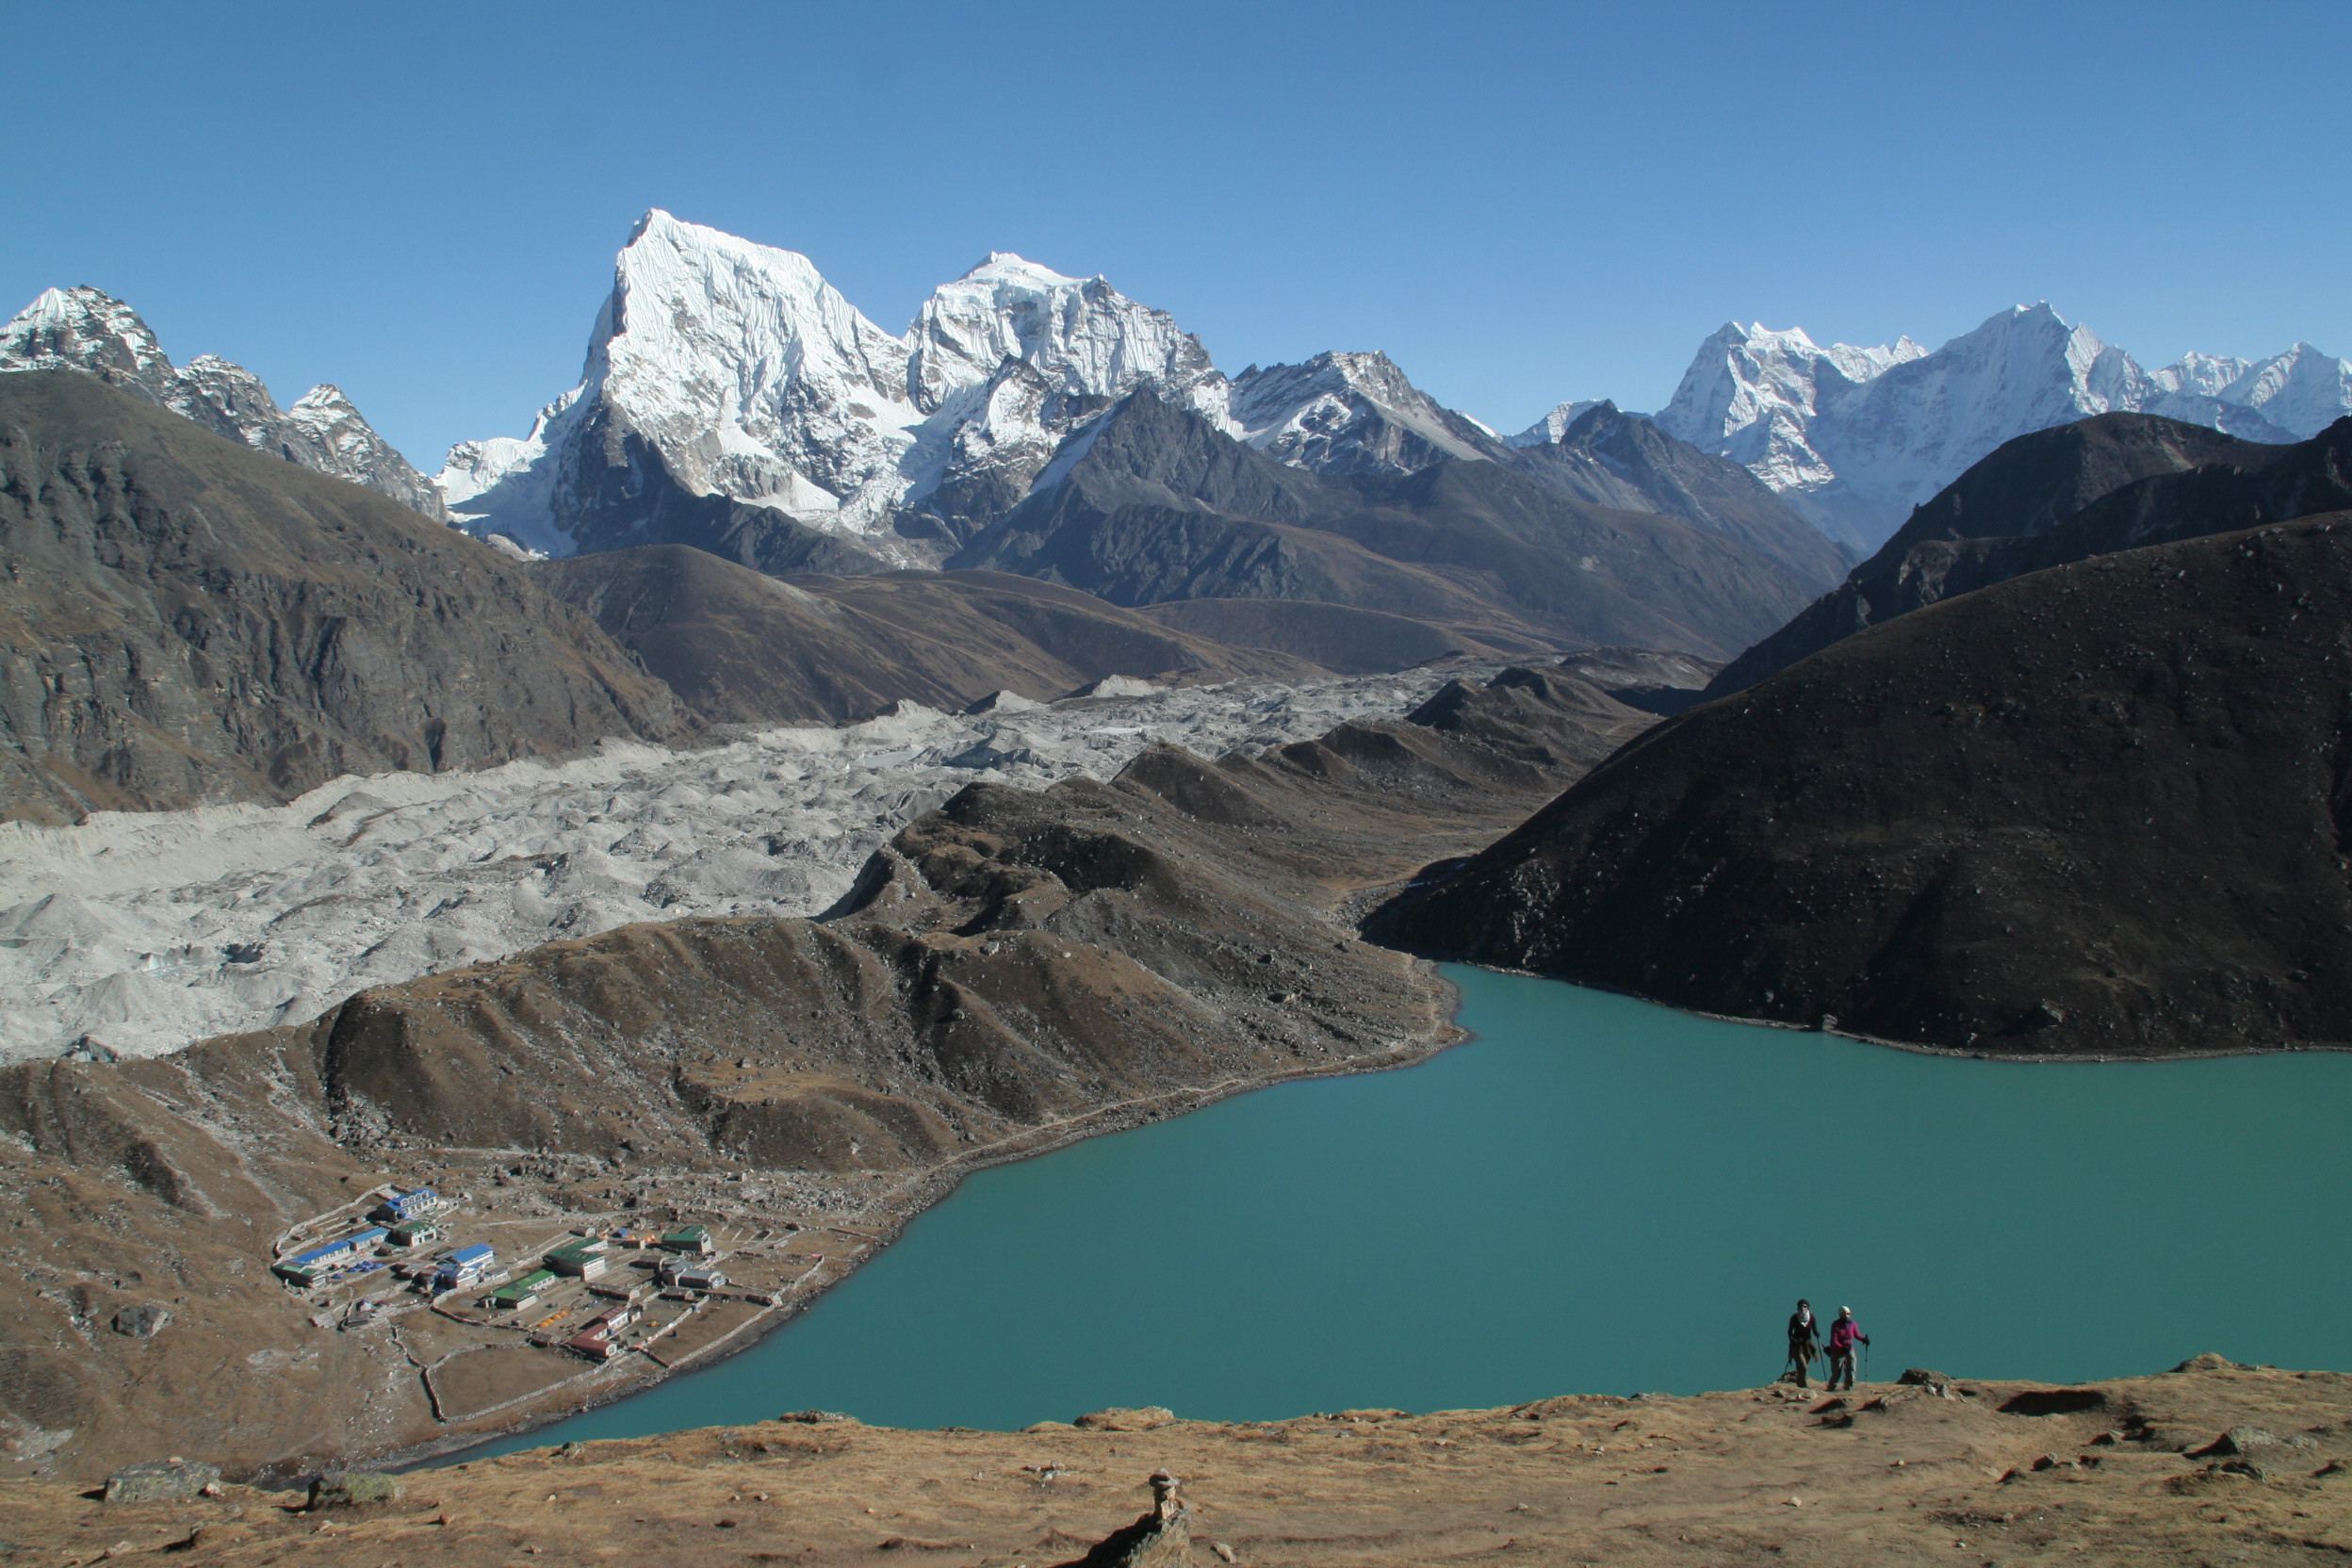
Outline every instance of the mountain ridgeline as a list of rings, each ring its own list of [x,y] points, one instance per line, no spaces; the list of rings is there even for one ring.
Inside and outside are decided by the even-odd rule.
[[[61,822],[93,809],[157,809],[224,800],[284,800],[344,773],[465,768],[582,748],[608,735],[666,743],[690,737],[697,723],[635,659],[501,553],[369,490],[255,452],[120,388],[70,369],[0,375],[0,643],[10,678],[0,693],[0,816]]]
[[[1936,601],[2022,574],[2138,546],[2230,531],[2352,505],[2352,418],[2340,420],[2308,441],[2286,445],[2259,443],[2153,415],[2110,414],[2018,437],[1999,449],[1919,509],[1877,554],[1854,570],[1847,581],[1728,665],[1709,687],[1709,696],[1739,691],[1846,636]]]
[[[281,409],[264,383],[247,368],[213,354],[203,355],[182,367],[173,367],[149,325],[130,306],[94,287],[50,288],[0,329],[0,372],[61,369],[80,371],[261,452],[368,487],[423,514],[447,520],[440,491],[377,433],[338,387],[327,384],[313,387],[290,408]]]
[[[2352,513],[2105,554],[2015,578],[1920,610],[1826,648],[1740,693],[1694,709],[1641,738],[1497,844],[1379,912],[1370,930],[1415,951],[1625,989],[1689,1008],[1984,1054],[2133,1056],[2352,1043]]]
[[[1433,623],[1490,645],[1518,649],[1610,642],[1728,655],[1802,605],[1805,580],[1732,539],[1660,514],[1595,506],[1495,461],[1446,459],[1410,475],[1328,477],[1288,467],[1223,434],[1205,417],[1139,390],[1070,441],[1024,502],[952,557],[951,565],[1018,573],[1074,585],[1120,605],[1149,605],[1193,598],[1321,600]]]

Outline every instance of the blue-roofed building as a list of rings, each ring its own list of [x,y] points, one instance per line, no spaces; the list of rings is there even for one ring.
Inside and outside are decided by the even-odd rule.
[[[286,1282],[306,1286],[321,1276],[359,1261],[372,1248],[387,1236],[388,1231],[381,1226],[361,1231],[278,1262],[271,1270]]]
[[[420,1219],[441,1211],[450,1205],[431,1187],[420,1187],[399,1194],[378,1205],[369,1215],[369,1218],[390,1225]]]
[[[489,1272],[495,1262],[495,1250],[486,1244],[475,1244],[455,1250],[441,1260],[432,1279],[432,1288],[437,1292],[458,1289],[477,1282]]]

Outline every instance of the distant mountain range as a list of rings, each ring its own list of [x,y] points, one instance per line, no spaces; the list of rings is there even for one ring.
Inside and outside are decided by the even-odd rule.
[[[209,355],[174,369],[135,311],[95,289],[49,290],[0,332],[0,370],[65,366],[92,372],[258,449],[375,488],[420,511],[552,557],[659,542],[691,543],[764,570],[857,571],[940,564],[1057,478],[1113,406],[1139,391],[1197,416],[1217,435],[1290,468],[1347,480],[1397,479],[1454,463],[1490,461],[1590,504],[1679,517],[1826,586],[1970,465],[2013,437],[2111,411],[2152,413],[2262,443],[2303,440],[2352,409],[2352,365],[2303,344],[2259,362],[2193,353],[2153,371],[2045,304],[2014,307],[1933,351],[1907,337],[1880,347],[1818,346],[1805,332],[1727,324],[1704,342],[1666,407],[1648,416],[1574,400],[1511,438],[1424,394],[1382,353],[1334,351],[1227,376],[1168,314],[1125,297],[1102,278],[1076,279],[1000,253],[934,292],[897,335],[868,320],[803,257],[652,210],[617,254],[612,289],[596,318],[580,384],[544,407],[527,435],[460,442],[430,482],[379,438],[336,389],[321,386],[283,411],[251,372]],[[1570,433],[1601,407],[1605,428]]]
[[[2260,362],[2194,353],[2152,372],[2043,303],[2005,310],[1932,352],[1906,337],[1888,347],[1817,346],[1804,332],[1726,324],[1704,344],[1656,423],[1672,434],[1745,466],[1834,537],[1866,551],[1885,541],[1918,506],[2008,439],[2111,411],[2151,413],[2266,443],[2308,438],[2352,409],[2352,365],[2302,344]]]

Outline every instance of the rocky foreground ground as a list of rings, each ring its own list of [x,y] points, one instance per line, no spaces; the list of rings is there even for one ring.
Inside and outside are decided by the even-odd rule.
[[[2080,1386],[1923,1379],[1835,1396],[1782,1386],[1678,1397],[1566,1396],[1494,1410],[1429,1413],[1358,1411],[1259,1424],[1173,1420],[1165,1411],[1107,1412],[1016,1432],[890,1430],[812,1412],[757,1425],[542,1449],[398,1478],[399,1496],[359,1504],[233,1486],[178,1500],[119,1503],[55,1482],[0,1482],[0,1533],[14,1559],[68,1564],[160,1554],[182,1562],[414,1565],[604,1560],[631,1564],[924,1562],[971,1568],[1080,1563],[1426,1564],[1463,1562],[1748,1564],[2337,1563],[2352,1553],[2352,1376],[2246,1367],[2204,1355],[2168,1375]],[[1104,1553],[1102,1543],[1152,1510],[1148,1478],[1162,1467],[1179,1477],[1184,1520]]]

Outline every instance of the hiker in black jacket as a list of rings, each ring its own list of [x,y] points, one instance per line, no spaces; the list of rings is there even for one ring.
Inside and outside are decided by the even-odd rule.
[[[1821,1354],[1817,1320],[1807,1301],[1801,1298],[1788,1324],[1788,1358],[1794,1370],[1794,1381],[1798,1387],[1809,1387],[1809,1364]]]

